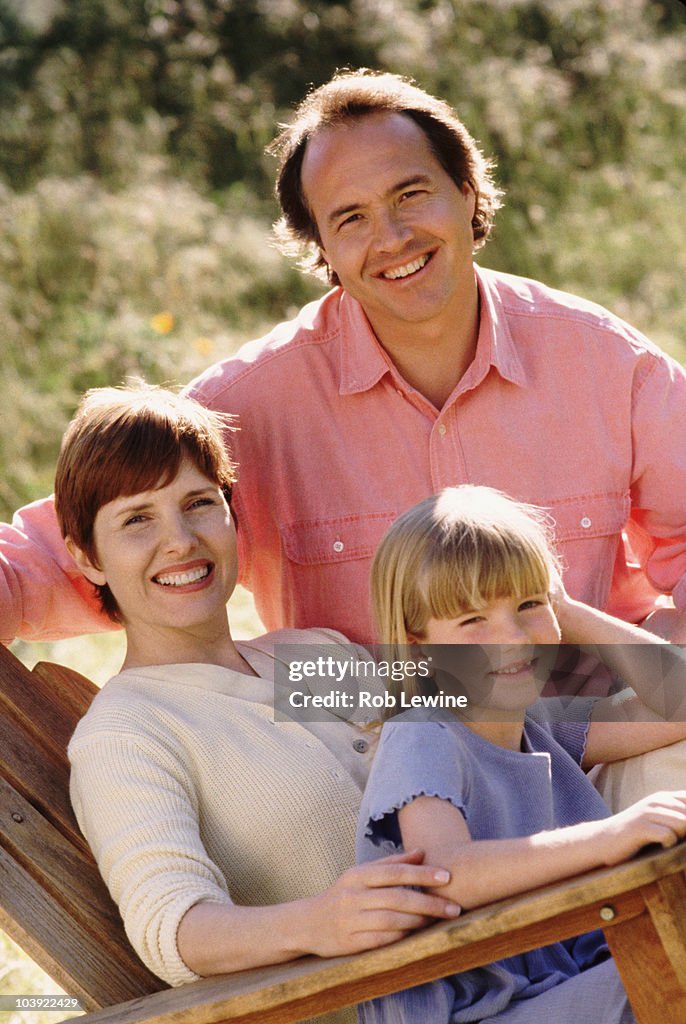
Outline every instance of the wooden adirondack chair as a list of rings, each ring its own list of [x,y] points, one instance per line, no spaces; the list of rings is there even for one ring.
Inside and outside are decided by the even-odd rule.
[[[454,921],[440,923],[382,950],[328,960],[309,957],[292,963],[205,980],[173,990],[166,989],[141,965],[125,938],[120,920],[74,821],[67,794],[66,743],[78,719],[85,711],[96,689],[87,679],[61,666],[40,664],[31,673],[7,650],[0,647],[0,925],[71,995],[77,996],[88,1011],[83,1024],[153,1024],[231,1022],[238,1024],[284,1024],[414,985],[601,926],[605,931],[639,1024],[682,1024],[686,1017],[686,843],[667,851],[648,851],[618,868],[600,870],[473,911]]]

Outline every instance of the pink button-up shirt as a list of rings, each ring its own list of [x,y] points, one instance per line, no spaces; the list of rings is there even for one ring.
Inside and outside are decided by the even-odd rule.
[[[673,593],[678,607],[686,604],[686,380],[684,370],[632,328],[597,306],[523,279],[477,268],[481,315],[475,359],[440,412],[402,379],[376,340],[360,305],[339,288],[304,308],[298,317],[209,370],[189,388],[205,405],[239,415],[241,429],[230,440],[240,467],[236,499],[242,580],[253,592],[259,613],[268,628],[330,626],[361,642],[373,637],[367,585],[371,558],[384,531],[401,511],[444,486],[468,482],[486,484],[551,510],[570,595],[637,622],[654,607],[657,593]],[[57,543],[49,507],[38,505],[25,510],[0,538],[6,558],[2,635],[63,635],[94,627],[95,619],[83,602],[84,586]],[[622,532],[628,535],[633,553],[629,559]]]

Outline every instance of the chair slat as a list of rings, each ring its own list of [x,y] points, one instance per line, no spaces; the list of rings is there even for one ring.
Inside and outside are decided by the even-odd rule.
[[[4,928],[68,993],[79,996],[88,1008],[100,1007],[159,990],[162,985],[140,962],[127,940],[117,908],[112,901],[76,823],[68,795],[69,768],[65,749],[73,730],[98,689],[91,682],[72,670],[43,663],[30,673],[7,649],[0,649],[0,917]]]
[[[125,962],[117,952],[126,939],[120,933],[102,934],[95,939],[90,929],[86,929],[7,853],[0,844],[0,927],[68,994],[79,998],[88,1011],[114,1005],[158,990],[163,984],[146,970],[132,951]]]

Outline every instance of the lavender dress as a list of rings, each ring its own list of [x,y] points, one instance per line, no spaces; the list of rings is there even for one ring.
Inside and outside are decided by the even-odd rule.
[[[449,800],[464,816],[473,840],[517,837],[609,816],[610,811],[580,768],[593,700],[577,697],[562,710],[559,699],[537,701],[526,715],[521,753],[505,750],[481,738],[446,711],[411,711],[385,725],[362,803],[357,838],[358,861],[365,862],[402,850],[396,811],[422,794]],[[360,1005],[361,1024],[457,1024],[494,1021],[498,1024],[633,1024],[634,1019],[601,932],[596,931]]]

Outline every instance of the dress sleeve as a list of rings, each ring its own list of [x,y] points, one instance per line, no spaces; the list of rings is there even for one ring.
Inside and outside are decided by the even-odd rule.
[[[555,741],[564,749],[577,764],[581,765],[584,756],[589,728],[594,707],[598,698],[590,696],[541,698],[528,708],[527,715],[552,736]]]
[[[95,589],[78,570],[64,544],[56,519],[53,502],[50,497],[27,506],[16,513],[11,524],[0,524],[0,642],[7,643],[19,636],[27,640],[52,640],[116,628],[114,623],[102,612]]]
[[[469,786],[469,761],[456,733],[445,723],[434,721],[399,721],[387,723],[384,727],[362,802],[358,827],[357,852],[359,862],[372,860],[400,850],[402,846],[398,821],[398,810],[420,796],[432,796],[447,800],[464,813]]]
[[[71,796],[79,826],[93,851],[101,873],[122,916],[129,940],[145,965],[170,985],[177,985],[198,979],[179,956],[176,935],[183,915],[199,901],[231,904],[224,877],[208,856],[199,834],[198,809],[194,787],[182,763],[162,748],[137,737],[112,733],[93,734],[71,742],[69,752],[72,767]]]

